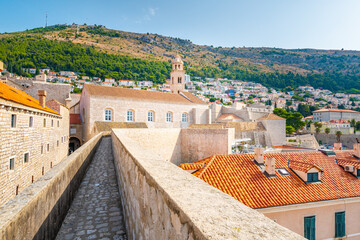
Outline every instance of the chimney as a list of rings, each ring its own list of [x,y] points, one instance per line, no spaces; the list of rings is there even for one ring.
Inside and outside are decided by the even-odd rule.
[[[255,153],[254,158],[258,165],[259,163],[259,165],[262,164],[263,166],[264,162],[264,148],[255,148],[254,151]]]
[[[342,143],[334,143],[334,150],[342,150]]]
[[[265,161],[265,171],[267,174],[267,175],[271,177],[276,176],[275,171],[275,158],[266,158]]]
[[[44,108],[45,108],[46,96],[47,94],[45,90],[38,90],[39,101],[39,105]]]
[[[72,100],[70,96],[69,97],[65,99],[65,106],[69,109],[70,109],[70,105]]]
[[[360,143],[357,143],[353,145],[354,155],[358,158],[360,158]]]

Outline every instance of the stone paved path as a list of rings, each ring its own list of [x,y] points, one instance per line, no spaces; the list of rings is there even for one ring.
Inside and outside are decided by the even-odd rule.
[[[111,240],[109,239],[123,240],[127,240],[121,205],[120,196],[118,190],[112,154],[111,137],[105,137],[101,142],[97,151],[80,186],[72,204],[58,234],[55,240],[94,239]]]

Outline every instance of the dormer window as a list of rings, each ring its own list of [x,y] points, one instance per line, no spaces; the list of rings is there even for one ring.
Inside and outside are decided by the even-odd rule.
[[[289,160],[288,163],[289,168],[293,171],[306,183],[313,183],[320,182],[321,180],[321,174],[323,171],[320,167],[312,163],[303,161],[299,161]]]
[[[318,176],[318,172],[314,173],[307,173],[307,182],[311,183],[314,182],[318,182],[319,180]]]

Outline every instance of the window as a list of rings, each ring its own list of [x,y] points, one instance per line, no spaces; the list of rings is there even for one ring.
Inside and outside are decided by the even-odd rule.
[[[57,140],[57,147],[59,147],[59,140]]]
[[[308,173],[307,176],[307,182],[317,182],[318,180],[318,173]]]
[[[25,153],[24,156],[24,163],[27,163],[29,160],[29,153]]]
[[[129,122],[133,122],[134,120],[134,111],[132,110],[128,110],[127,113],[127,121]]]
[[[360,169],[357,169],[357,177],[360,178]]]
[[[148,122],[154,122],[154,112],[153,111],[149,111],[148,114]]]
[[[43,154],[43,153],[44,148],[42,144],[41,146],[41,154]]]
[[[171,112],[167,112],[166,115],[166,122],[172,122],[172,113]]]
[[[57,123],[57,127],[60,127],[60,123],[58,119]]]
[[[33,127],[33,118],[31,115],[29,118],[29,127]]]
[[[10,170],[14,170],[15,164],[15,158],[10,158],[9,164],[9,168]]]
[[[105,121],[112,121],[112,110],[108,109],[106,109],[105,112]]]
[[[304,217],[304,237],[310,240],[315,240],[315,216]]]
[[[51,120],[51,127],[54,127],[54,120]]]
[[[47,144],[47,149],[48,153],[50,150],[50,146],[51,145]]]
[[[184,123],[188,122],[188,114],[186,113],[182,113],[182,122]]]
[[[181,83],[182,82],[182,78],[180,77],[178,77],[178,83]]]
[[[345,212],[336,212],[335,215],[335,237],[344,237],[345,235]]]
[[[17,118],[16,120],[16,116],[17,115],[13,114],[11,116],[11,128],[15,128],[16,126],[16,122]]]
[[[44,117],[43,123],[43,127],[46,127],[46,119]]]

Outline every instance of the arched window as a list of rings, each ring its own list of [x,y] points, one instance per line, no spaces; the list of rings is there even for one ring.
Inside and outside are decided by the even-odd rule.
[[[174,84],[174,77],[172,77],[172,84]]]
[[[186,123],[187,121],[188,123],[188,114],[186,113],[182,113],[182,122]]]
[[[155,120],[155,113],[153,111],[149,111],[148,114],[148,122],[154,122]]]
[[[108,109],[105,109],[105,121],[112,121],[112,110]]]
[[[166,115],[166,122],[172,122],[172,112],[167,112]]]
[[[135,117],[134,115],[135,115],[133,110],[128,110],[127,113],[127,119],[126,117],[127,122],[133,122]]]

